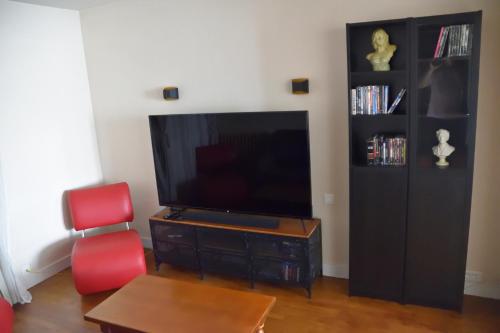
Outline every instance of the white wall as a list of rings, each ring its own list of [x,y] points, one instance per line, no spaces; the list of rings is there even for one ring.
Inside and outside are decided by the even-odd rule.
[[[16,271],[29,287],[68,265],[72,242],[71,223],[66,213],[64,191],[100,182],[102,178],[84,54],[79,15],[77,11],[58,9],[0,0],[0,165],[5,185],[10,252]],[[29,266],[40,273],[28,273],[24,270]]]
[[[345,23],[382,19],[450,13],[484,9],[481,61],[477,150],[468,270],[484,272],[483,278],[500,290],[499,244],[497,240],[500,230],[495,218],[500,212],[495,200],[499,195],[498,154],[487,153],[498,150],[499,133],[495,129],[499,121],[495,91],[499,75],[497,62],[500,13],[499,1],[438,0],[405,1],[393,0],[366,1],[316,0],[183,0],[125,0],[81,12],[82,25],[103,174],[107,181],[127,180],[131,186],[136,212],[137,228],[145,238],[149,237],[148,218],[158,207],[147,115],[156,114],[227,111],[308,109],[310,113],[313,200],[314,214],[323,220],[323,253],[325,273],[345,277],[348,271],[348,173],[347,90],[345,37]],[[299,96],[290,94],[288,84],[293,77],[309,77],[311,94]],[[181,99],[172,103],[162,100],[161,87],[176,84],[180,89]],[[335,204],[327,207],[323,201],[323,193],[335,194]]]

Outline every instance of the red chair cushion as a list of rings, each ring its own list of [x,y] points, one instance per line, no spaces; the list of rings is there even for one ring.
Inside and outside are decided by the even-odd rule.
[[[143,248],[139,235],[135,230],[130,230],[111,233],[85,238],[77,239],[73,246],[72,257],[72,272],[76,288],[79,293],[83,295],[101,291],[119,288],[126,284],[137,276],[146,273],[146,267]]]
[[[134,217],[132,204],[128,184],[124,182],[120,183],[85,189],[68,191],[68,200],[70,212],[75,230],[79,230],[103,226],[132,221]]]
[[[14,314],[11,306],[7,301],[0,297],[0,332],[3,333],[8,333],[12,332],[13,323],[14,319]]]

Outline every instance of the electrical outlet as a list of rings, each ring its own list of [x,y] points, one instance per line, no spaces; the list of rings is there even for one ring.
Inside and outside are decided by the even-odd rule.
[[[483,279],[482,272],[474,271],[467,271],[465,276],[465,280],[468,282],[481,282]]]
[[[326,205],[333,205],[334,203],[334,195],[330,193],[324,193],[324,201]]]

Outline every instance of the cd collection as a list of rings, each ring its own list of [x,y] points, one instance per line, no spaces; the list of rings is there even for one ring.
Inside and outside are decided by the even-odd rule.
[[[368,86],[361,86],[351,89],[351,115],[369,115],[392,114],[401,101],[406,91],[406,88],[401,89],[391,105],[388,104],[389,94],[389,86],[385,85],[372,85]]]
[[[437,41],[434,54],[434,58],[439,58],[443,56],[445,48],[446,43],[448,42],[448,49],[447,56],[467,56],[471,53],[473,30],[473,26],[469,24],[460,25],[442,26],[440,30],[439,36]]]
[[[406,138],[401,135],[394,136],[382,135],[377,134],[367,140],[367,165],[394,166],[402,166],[406,164],[406,154],[407,150],[406,146]]]

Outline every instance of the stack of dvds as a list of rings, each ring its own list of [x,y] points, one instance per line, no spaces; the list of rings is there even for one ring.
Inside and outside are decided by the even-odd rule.
[[[403,135],[395,136],[375,135],[367,140],[367,165],[394,166],[402,166],[406,164],[406,139]]]
[[[368,115],[387,114],[388,108],[388,104],[389,86],[385,85],[371,85],[369,86],[359,86],[351,90],[351,113],[354,115]]]
[[[301,267],[296,264],[292,263],[284,263],[282,267],[283,280],[286,281],[300,282],[300,268]]]
[[[443,56],[444,51],[447,40],[448,40],[448,56],[466,56],[470,55],[472,46],[473,26],[470,24],[459,25],[446,26],[441,27],[440,32],[436,46],[434,54],[434,58],[438,58]]]

